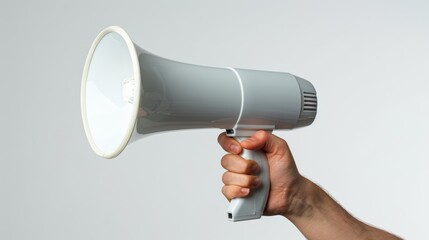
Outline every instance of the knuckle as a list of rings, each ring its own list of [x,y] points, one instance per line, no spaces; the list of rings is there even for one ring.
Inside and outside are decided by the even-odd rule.
[[[229,200],[231,199],[231,198],[228,191],[229,191],[228,188],[229,187],[225,185],[221,188],[223,189],[221,190],[223,195]]]
[[[282,147],[287,147],[288,149],[288,145],[287,141],[282,138],[279,137],[275,135],[273,135],[273,141],[278,145]]]
[[[227,184],[229,181],[228,182],[230,173],[229,172],[225,172],[222,176],[222,182],[225,184]]]
[[[231,198],[235,198],[235,197],[239,196],[239,188],[235,187],[231,187],[229,188],[230,192],[229,190],[230,196]]]
[[[226,134],[225,133],[221,133],[221,135],[220,133],[217,139],[218,142],[221,146],[222,144],[222,143],[224,140],[226,136]]]
[[[266,139],[270,137],[270,133],[267,131],[261,131],[261,135],[263,139]]]
[[[280,144],[283,145],[283,146],[288,148],[288,144],[284,139],[280,139]]]
[[[226,197],[227,190],[227,186],[225,185],[221,187],[223,188],[221,190],[222,194],[224,194]]]
[[[224,185],[222,188],[222,192],[225,197],[229,199],[232,199],[236,197],[237,195],[238,190],[235,187],[227,185]]]
[[[223,168],[227,169],[230,164],[230,156],[231,155],[228,154],[224,155],[221,159],[221,164]]]

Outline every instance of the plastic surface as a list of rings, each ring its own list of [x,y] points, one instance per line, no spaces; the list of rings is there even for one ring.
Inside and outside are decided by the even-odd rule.
[[[169,130],[203,128],[216,128],[227,129],[228,136],[234,136],[239,142],[250,136],[257,130],[290,129],[312,124],[317,111],[317,99],[315,89],[311,83],[292,74],[275,72],[228,68],[217,68],[188,64],[170,60],[152,54],[134,44],[123,29],[114,26],[104,29],[94,40],[85,64],[81,89],[81,106],[83,123],[87,137],[92,148],[99,155],[106,158],[112,158],[121,153],[129,141],[134,141],[146,134]],[[257,161],[260,167],[261,187],[252,190],[248,197],[231,200],[228,210],[228,216],[231,221],[239,221],[260,218],[263,213],[269,192],[269,171],[265,152],[244,150],[242,154],[243,158]]]
[[[118,27],[108,27],[97,36],[88,55],[82,79],[81,96],[82,116],[86,134],[93,150],[102,157],[111,158],[120,154],[129,141],[134,141],[149,133],[182,129],[209,128],[234,129],[242,133],[258,130],[287,129],[309,125],[315,118],[317,107],[316,93],[312,84],[305,80],[288,73],[228,68],[209,67],[183,63],[163,58],[150,53],[134,44],[124,30]]]
[[[102,31],[94,41],[87,58],[82,79],[81,92],[81,104],[82,116],[86,134],[92,148],[99,155],[106,158],[111,158],[117,156],[126,146],[134,130],[138,110],[140,91],[140,70],[134,45],[124,30],[118,27],[109,27]],[[132,90],[129,84],[124,84],[128,81],[133,83]]]
[[[240,76],[239,80],[242,82],[243,100],[241,117],[236,125],[235,129],[251,129],[260,130],[259,125],[268,125],[273,126],[277,129],[290,129],[294,127],[300,115],[301,109],[301,91],[296,79],[292,74],[286,73],[253,70],[241,69],[235,69]]]
[[[261,185],[255,189],[251,189],[249,196],[242,198],[237,198],[232,200],[229,205],[227,210],[228,216],[229,221],[241,221],[246,220],[257,219],[261,217],[265,208],[269,192],[270,186],[269,171],[267,159],[265,153],[261,150],[251,150],[243,149],[241,156],[246,159],[250,159],[256,161],[260,167],[260,171],[258,174],[261,180]],[[240,142],[249,137],[234,137]]]
[[[239,84],[231,71],[225,68],[216,68],[183,63],[166,59],[149,53],[141,49],[138,53],[141,71],[141,80],[142,90],[139,114],[137,121],[137,132],[143,134],[172,130],[185,129],[208,128],[218,128],[225,129],[234,127],[239,115],[241,108],[241,96]]]

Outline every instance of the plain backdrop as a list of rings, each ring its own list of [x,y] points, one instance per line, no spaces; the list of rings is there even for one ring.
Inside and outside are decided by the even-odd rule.
[[[167,58],[195,64],[289,72],[309,80],[314,84],[318,93],[319,105],[317,118],[310,127],[289,131],[274,131],[289,142],[301,173],[319,184],[356,217],[408,239],[428,239],[429,165],[429,107],[429,1],[344,1],[338,0],[316,1],[229,1],[173,0],[141,1],[11,1],[1,0],[0,5],[0,77],[0,148],[0,239],[53,239],[250,239],[305,239],[291,223],[280,217],[265,217],[256,221],[233,223],[226,220],[227,201],[222,196],[220,157],[224,154],[215,140],[222,129],[193,130],[158,133],[131,145],[115,160],[104,160],[93,153],[85,137],[80,114],[80,87],[83,65],[93,39],[105,26],[116,25],[123,27],[137,44],[149,51]]]

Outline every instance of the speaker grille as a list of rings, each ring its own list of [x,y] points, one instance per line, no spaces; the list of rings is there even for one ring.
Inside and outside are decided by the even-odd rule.
[[[305,92],[303,92],[303,111],[309,111],[316,112],[317,110],[317,97],[315,93]]]

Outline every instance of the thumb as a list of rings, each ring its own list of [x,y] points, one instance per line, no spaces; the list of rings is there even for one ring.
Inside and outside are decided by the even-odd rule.
[[[288,145],[287,145],[286,141],[274,135],[270,132],[269,132],[262,130],[258,131],[249,138],[244,140],[240,143],[243,148],[251,150],[255,150],[260,149],[266,152],[267,153],[279,153],[279,154],[283,153],[289,149]]]

